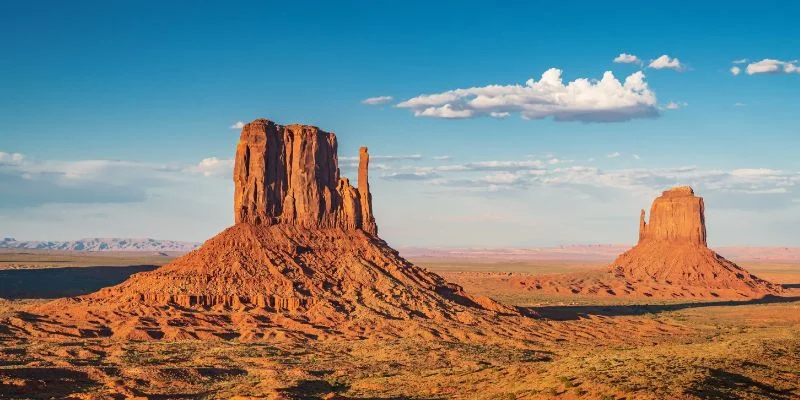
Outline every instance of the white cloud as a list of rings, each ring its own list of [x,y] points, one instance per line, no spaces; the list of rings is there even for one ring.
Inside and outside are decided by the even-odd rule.
[[[435,160],[440,161],[445,161],[453,159],[451,158],[453,157],[448,155],[445,155],[441,156],[437,156],[431,157]]]
[[[745,58],[743,59],[738,59],[733,61],[732,63],[735,64],[743,64],[748,62],[749,60]]]
[[[467,170],[488,171],[492,170],[497,171],[513,171],[537,169],[543,168],[545,164],[541,161],[537,160],[523,160],[521,161],[488,161],[472,162],[463,164],[463,169]]]
[[[216,176],[214,177],[227,176],[231,176],[233,171],[234,159],[220,159],[216,157],[209,157],[202,160],[197,164],[186,168],[187,171],[199,173],[207,177]]]
[[[606,157],[609,158],[617,158],[621,156],[621,153],[619,152],[612,152],[614,153],[607,154]]]
[[[378,96],[376,97],[372,97],[362,100],[361,104],[372,105],[377,105],[384,104],[393,100],[393,96]]]
[[[429,107],[419,110],[415,110],[415,116],[435,117],[449,119],[453,119],[468,118],[473,116],[473,111],[468,109],[460,109],[462,110],[455,109],[449,104],[445,104],[437,107]],[[405,106],[399,105],[397,107],[403,107]]]
[[[640,156],[636,154],[633,154],[632,157],[636,160],[640,160]]]
[[[414,171],[412,172],[396,172],[384,175],[383,178],[391,180],[428,180],[439,176],[436,172],[432,171]]]
[[[18,164],[22,163],[24,159],[24,155],[19,153],[14,153],[0,152],[0,165],[7,164]]]
[[[423,158],[421,154],[412,154],[408,155],[370,155],[370,161],[395,161],[416,160],[420,160]],[[345,156],[339,157],[339,161],[359,161],[360,157],[358,156]]]
[[[666,104],[663,108],[667,110],[675,110],[684,107],[688,106],[688,102],[678,102],[670,101],[670,102]]]
[[[245,123],[241,121],[237,121],[237,122],[230,126],[230,129],[242,129],[245,125]]]
[[[735,76],[739,75],[741,72],[741,68],[737,66],[734,66],[730,68],[730,70],[731,74]]]
[[[153,163],[125,160],[114,160],[104,159],[68,161],[30,159],[22,154],[0,152],[0,193],[5,194],[0,202],[0,210],[11,208],[31,208],[49,204],[60,204],[139,203],[148,200],[153,190],[164,190],[186,184],[190,185],[199,184],[197,175],[231,177],[234,161],[209,157],[194,165],[171,163]]]
[[[557,121],[603,122],[618,122],[641,118],[650,118],[658,116],[656,95],[647,85],[644,74],[640,71],[633,73],[622,82],[616,79],[611,71],[607,71],[599,81],[582,78],[564,84],[562,80],[562,70],[552,68],[543,73],[540,80],[529,79],[524,85],[493,85],[451,90],[440,93],[420,95],[399,103],[397,107],[411,109],[416,116],[456,119],[484,116],[503,117],[512,113],[518,113],[525,119],[542,119],[550,117]]]
[[[496,118],[505,118],[511,115],[510,114],[509,112],[490,112],[490,116]]]
[[[735,105],[733,106],[742,107],[746,105],[746,104],[741,102],[737,102],[733,104]]]
[[[630,54],[625,53],[621,53],[620,55],[615,58],[614,58],[613,62],[616,63],[621,63],[636,64],[641,65],[644,63],[637,56]]]
[[[655,69],[673,69],[679,71],[683,70],[684,66],[683,66],[678,58],[671,58],[665,54],[649,62],[649,67]]]
[[[797,64],[797,60],[789,61],[784,61],[773,59],[764,59],[754,63],[747,64],[746,71],[748,75],[761,74],[779,74],[783,73],[787,74],[796,73],[800,73],[800,68]]]
[[[606,169],[577,165],[566,167],[534,160],[508,160],[504,161],[483,161],[439,167],[417,167],[413,169],[399,169],[383,176],[388,179],[424,181],[438,188],[456,193],[460,190],[466,193],[491,193],[501,190],[521,190],[531,187],[567,188],[578,191],[589,197],[599,195],[599,191],[617,190],[623,192],[607,192],[604,196],[610,200],[625,192],[650,199],[661,191],[673,186],[692,185],[702,193],[726,199],[723,203],[729,208],[771,209],[771,207],[785,207],[800,195],[800,173],[766,168],[742,168],[729,170],[701,169],[692,166],[686,167],[646,169]],[[606,155],[611,158],[620,157],[620,152]],[[635,159],[641,159],[636,155],[631,155]],[[479,175],[482,171],[488,174]]]
[[[181,180],[180,167],[172,164],[159,164],[117,160],[42,161],[30,160],[22,154],[0,152],[0,193],[4,194],[0,209],[17,208],[32,208],[47,204],[81,203],[86,204],[111,203],[128,203],[145,201],[151,189],[168,186]]]

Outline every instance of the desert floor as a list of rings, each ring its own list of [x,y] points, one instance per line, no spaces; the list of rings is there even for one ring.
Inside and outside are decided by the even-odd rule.
[[[48,339],[20,338],[0,339],[0,398],[204,398],[330,398],[334,394],[357,399],[411,398],[430,399],[505,399],[528,398],[595,399],[757,399],[800,399],[800,264],[744,262],[740,264],[762,278],[783,284],[788,289],[784,296],[747,301],[705,302],[635,298],[537,294],[507,285],[510,276],[593,271],[608,261],[506,261],[421,258],[411,260],[465,287],[467,291],[536,311],[542,317],[542,332],[528,348],[405,339],[384,341],[312,342],[289,344],[186,341],[131,342],[106,339]],[[0,298],[0,319],[30,304],[57,297],[78,295],[121,282],[132,273],[149,270],[172,259],[172,254],[19,252],[0,252]]]

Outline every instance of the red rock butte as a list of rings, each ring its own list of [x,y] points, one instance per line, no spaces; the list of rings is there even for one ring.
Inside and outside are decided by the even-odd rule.
[[[681,186],[663,192],[661,196],[655,199],[651,208],[649,225],[645,220],[645,210],[641,211],[640,223],[639,242],[646,241],[657,241],[689,243],[706,246],[706,231],[704,213],[704,203],[702,198],[695,196],[692,188],[687,186]]]
[[[337,153],[338,144],[335,134],[323,131],[313,126],[295,124],[283,126],[264,119],[258,119],[244,126],[237,146],[233,178],[235,183],[234,208],[235,222],[270,225],[283,223],[308,228],[326,228],[339,227],[347,230],[358,229],[376,235],[377,228],[372,211],[372,197],[369,191],[368,175],[369,155],[366,147],[360,148],[360,160],[358,172],[358,188],[353,187],[347,178],[340,176]]]
[[[201,247],[153,271],[134,274],[127,281],[85,296],[57,300],[30,308],[30,313],[9,319],[6,329],[45,336],[112,337],[127,339],[221,339],[270,340],[311,338],[420,336],[456,339],[468,337],[494,338],[510,336],[529,320],[517,310],[484,297],[472,296],[433,273],[408,262],[378,236],[368,179],[369,154],[365,147],[361,147],[357,189],[339,174],[336,135],[308,125],[279,125],[261,118],[244,126],[237,149],[233,178],[235,183],[234,213],[236,224],[203,243]],[[501,332],[501,336],[486,336],[491,331]],[[515,322],[501,322],[511,317]]]
[[[665,191],[653,201],[650,212],[650,222],[645,221],[645,210],[641,212],[639,226],[639,240],[636,246],[619,256],[610,267],[615,276],[634,282],[660,283],[677,287],[688,287],[704,289],[712,297],[756,297],[781,291],[780,286],[769,283],[751,274],[739,266],[714,252],[707,247],[707,241],[704,200],[696,195],[691,187],[681,186]]]

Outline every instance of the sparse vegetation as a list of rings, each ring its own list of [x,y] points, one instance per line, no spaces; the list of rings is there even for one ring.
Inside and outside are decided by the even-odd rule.
[[[155,397],[228,397],[238,395],[268,398],[278,393],[299,398],[309,393],[317,399],[331,392],[356,398],[495,399],[544,399],[553,397],[599,399],[680,398],[739,398],[792,400],[800,397],[800,302],[714,307],[689,307],[659,311],[686,302],[649,300],[650,307],[642,308],[633,299],[539,298],[521,293],[507,294],[507,301],[520,305],[542,301],[553,307],[595,307],[597,321],[576,318],[549,322],[538,337],[530,338],[528,349],[497,343],[476,343],[404,339],[380,341],[358,340],[343,342],[292,342],[184,341],[129,342],[101,339],[81,339],[53,341],[29,339],[4,339],[0,343],[0,393],[8,393],[14,387],[36,387],[38,381],[45,382],[52,397],[62,398],[72,389],[108,397],[150,396]],[[0,302],[0,315],[6,315],[30,302]],[[558,339],[577,330],[587,335],[579,342]],[[800,270],[786,267],[778,271],[797,281]],[[759,265],[747,265],[758,274]],[[491,295],[491,285],[481,290]]]

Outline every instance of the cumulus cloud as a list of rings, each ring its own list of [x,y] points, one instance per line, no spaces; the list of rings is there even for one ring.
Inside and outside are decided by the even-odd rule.
[[[730,69],[731,74],[735,76],[739,75],[741,72],[741,68],[737,66],[732,66]]]
[[[241,121],[237,121],[237,122],[231,125],[230,128],[231,129],[242,129],[245,125],[245,123]]]
[[[785,74],[800,73],[800,68],[797,64],[797,60],[787,61],[783,61],[775,59],[764,59],[760,61],[748,64],[746,68],[746,72],[748,75],[763,74]]]
[[[199,173],[207,177],[231,176],[233,171],[234,159],[220,159],[216,157],[209,157],[202,160],[197,164],[186,168],[187,171],[192,172]]]
[[[428,107],[419,110],[415,110],[415,116],[433,117],[449,119],[455,119],[468,118],[474,116],[474,111],[470,109],[456,109],[450,104],[443,104],[445,105]],[[405,102],[397,106],[399,107],[405,107]]]
[[[620,122],[640,118],[652,118],[658,116],[656,93],[649,88],[641,71],[634,72],[622,82],[616,79],[612,72],[607,71],[599,81],[582,78],[563,84],[561,69],[551,68],[543,73],[539,80],[530,79],[523,85],[493,85],[451,90],[439,93],[420,95],[399,103],[397,107],[411,109],[415,116],[456,119],[486,116],[501,118],[517,112],[524,118],[532,120],[552,118],[556,121],[603,122]]]
[[[648,66],[654,69],[672,69],[678,71],[683,71],[684,67],[678,58],[672,58],[665,54],[652,60]]]
[[[615,58],[614,58],[613,62],[616,63],[622,63],[642,65],[644,63],[637,56],[630,54],[624,53],[620,53],[620,55]]]
[[[393,96],[375,96],[377,97],[372,97],[362,100],[361,104],[372,105],[378,105],[387,103],[393,100]]]

